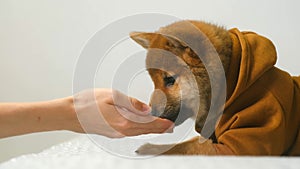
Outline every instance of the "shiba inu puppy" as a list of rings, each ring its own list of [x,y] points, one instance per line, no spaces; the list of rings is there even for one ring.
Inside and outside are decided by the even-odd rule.
[[[203,141],[200,136],[179,144],[169,145],[160,145],[146,144],[136,151],[140,154],[181,154],[194,155],[198,154],[215,155],[299,155],[300,151],[299,145],[299,119],[294,118],[300,114],[300,107],[294,104],[294,98],[299,98],[299,78],[292,77],[274,66],[276,59],[276,52],[274,46],[268,39],[251,32],[240,32],[236,29],[227,30],[222,27],[199,21],[180,21],[164,27],[155,33],[132,32],[129,37],[148,50],[146,61],[146,67],[154,83],[155,88],[151,100],[152,114],[173,121],[177,126],[190,117],[195,117],[195,128],[200,134],[205,124],[209,119],[208,115],[211,108],[216,102],[212,95],[212,86],[216,87],[215,95],[226,91],[224,103],[214,110],[217,115],[213,118],[215,131],[209,135],[205,136],[208,140]],[[283,78],[289,81],[286,94],[277,93],[282,89],[281,82]],[[225,75],[225,84],[219,83],[217,79],[221,79]],[[210,61],[215,59],[220,61],[220,65]],[[283,121],[284,117],[288,122],[288,127]],[[289,97],[289,103],[282,101]],[[224,113],[219,117],[219,111]],[[212,70],[210,75],[208,68]],[[296,88],[294,84],[298,84]]]

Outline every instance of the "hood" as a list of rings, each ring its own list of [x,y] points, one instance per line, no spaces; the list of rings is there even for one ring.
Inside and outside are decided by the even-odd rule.
[[[227,96],[227,101],[225,105],[225,108],[229,106],[238,96],[256,81],[267,71],[275,65],[277,58],[276,49],[272,42],[268,39],[255,33],[251,32],[241,32],[235,28],[230,30],[229,30],[233,43],[232,56],[227,76],[227,89],[228,87]]]

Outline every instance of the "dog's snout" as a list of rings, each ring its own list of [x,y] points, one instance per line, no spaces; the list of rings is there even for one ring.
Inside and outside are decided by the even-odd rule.
[[[165,93],[162,93],[164,92],[158,89],[155,89],[155,90],[152,94],[150,103],[148,104],[150,105],[152,110],[151,113],[154,117],[155,116],[159,117],[164,111],[166,104],[167,101]]]
[[[151,115],[158,117],[160,116],[160,112],[155,108],[152,107]]]

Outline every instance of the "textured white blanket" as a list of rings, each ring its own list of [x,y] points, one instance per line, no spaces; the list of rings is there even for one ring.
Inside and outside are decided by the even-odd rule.
[[[218,157],[196,156],[159,156],[139,159],[119,157],[102,150],[97,146],[86,136],[81,136],[73,140],[52,147],[40,153],[24,155],[10,160],[1,164],[0,169],[76,169],[103,169],[110,168],[114,169],[119,168],[131,169],[135,168],[144,169],[153,169],[157,168],[172,169],[184,168],[187,169],[215,169],[219,168],[226,169],[232,169],[236,168],[241,169],[269,169],[267,168],[276,169],[299,169],[300,162],[300,158],[274,157]]]

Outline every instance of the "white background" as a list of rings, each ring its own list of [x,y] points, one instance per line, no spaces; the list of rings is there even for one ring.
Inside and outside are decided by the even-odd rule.
[[[137,0],[116,1],[82,0],[0,0],[0,102],[21,102],[46,100],[72,95],[72,78],[77,58],[88,39],[98,30],[117,19],[133,14],[151,12],[168,14],[184,19],[204,20],[223,25],[228,28],[237,27],[242,30],[252,30],[266,36],[272,40],[277,48],[279,58],[277,66],[295,75],[300,74],[299,64],[297,60],[300,36],[299,10],[300,2],[296,0],[254,0],[250,1],[240,0],[179,0],[151,0],[147,1]],[[41,133],[2,139],[0,141],[0,161],[25,153],[38,152],[52,145],[77,135],[66,131],[61,132]],[[151,86],[150,80],[144,80],[145,86]],[[111,75],[107,73],[104,79]],[[141,100],[147,101],[146,97]]]

